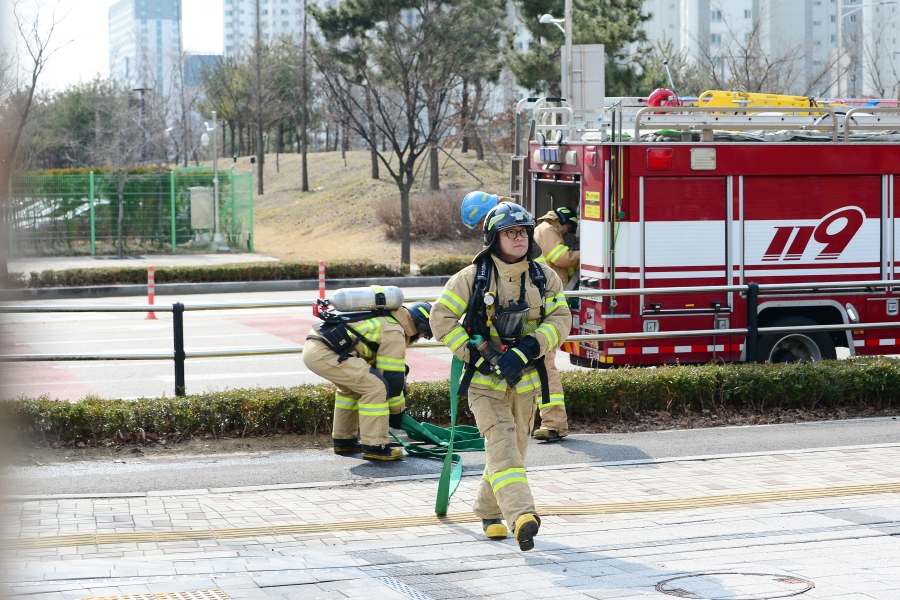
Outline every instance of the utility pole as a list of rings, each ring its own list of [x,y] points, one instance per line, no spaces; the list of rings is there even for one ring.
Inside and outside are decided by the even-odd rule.
[[[841,98],[842,63],[843,55],[843,0],[837,0],[837,75],[837,98]]]
[[[257,128],[257,168],[258,172],[257,181],[257,194],[264,195],[263,169],[264,165],[264,152],[265,152],[262,127],[262,92],[261,69],[262,49],[261,42],[262,38],[261,29],[261,19],[260,0],[256,0],[256,41],[255,45],[256,63],[256,106]]]
[[[308,91],[307,78],[307,0],[303,0],[303,25],[302,40],[301,81],[302,92],[301,105],[301,147],[302,175],[301,192],[309,192],[307,156],[308,147],[307,136],[308,121],[307,112]]]

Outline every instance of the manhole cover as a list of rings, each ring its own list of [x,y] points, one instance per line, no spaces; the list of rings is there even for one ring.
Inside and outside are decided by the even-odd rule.
[[[812,581],[788,575],[778,574],[720,572],[685,575],[660,582],[656,587],[657,591],[676,597],[703,600],[766,600],[792,597],[805,593],[815,587]]]

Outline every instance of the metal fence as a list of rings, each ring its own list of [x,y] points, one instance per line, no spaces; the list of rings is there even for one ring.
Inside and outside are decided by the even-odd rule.
[[[659,294],[678,294],[698,292],[740,292],[744,300],[746,312],[746,327],[740,328],[704,330],[643,332],[622,334],[569,335],[566,341],[621,341],[739,335],[746,335],[744,352],[748,362],[760,362],[757,349],[760,335],[770,334],[829,331],[900,329],[899,322],[860,323],[758,328],[759,293],[772,294],[791,292],[801,292],[813,295],[858,288],[870,290],[896,288],[898,281],[869,281],[790,284],[757,284],[752,282],[745,285],[671,288],[637,288],[617,290],[584,290],[565,292],[567,298],[589,298]],[[0,362],[33,362],[123,360],[174,360],[176,397],[186,394],[185,359],[192,358],[228,357],[303,353],[303,346],[286,347],[186,350],[184,346],[184,312],[189,311],[311,307],[316,304],[316,300],[293,301],[267,301],[251,303],[211,303],[160,305],[12,305],[0,306],[0,313],[109,312],[173,312],[173,352],[135,353],[107,353],[90,355],[70,354],[36,354],[0,355]],[[425,301],[434,302],[437,298],[430,296],[405,296],[405,302]],[[436,341],[416,343],[416,347],[446,347],[441,343]]]
[[[119,202],[116,174],[92,172],[81,174],[55,174],[51,173],[13,175],[9,183],[9,234],[10,256],[17,257],[90,255],[107,255],[117,253]],[[198,200],[205,189],[210,211],[213,185],[212,170],[194,170],[182,172],[128,174],[123,193],[123,251],[128,254],[151,252],[194,252],[207,249],[203,244],[215,226],[206,219],[207,227],[197,228],[200,204]],[[219,176],[219,227],[230,247],[253,251],[253,199],[251,174],[220,171]]]

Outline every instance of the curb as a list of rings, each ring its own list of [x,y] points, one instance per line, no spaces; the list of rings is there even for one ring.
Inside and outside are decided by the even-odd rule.
[[[135,492],[74,494],[8,495],[0,497],[0,502],[48,501],[70,499],[103,499],[165,497],[238,493],[352,486],[440,479],[440,473],[373,478],[278,484],[186,490],[154,490],[143,492]],[[853,450],[863,450],[900,447],[900,443],[871,444],[786,450],[780,450],[671,457],[565,464],[529,467],[528,471],[550,471],[574,469],[653,465],[677,462],[700,462],[727,459],[780,455],[794,455]],[[462,477],[483,477],[483,470],[463,470]]]
[[[155,284],[155,296],[172,295],[236,293],[255,293],[293,291],[313,291],[318,289],[318,279],[290,280],[241,282],[179,283]],[[145,296],[147,292],[147,285],[110,285],[104,286],[64,287],[50,288],[24,288],[0,290],[0,301],[22,301],[52,299],[69,299],[113,297]],[[382,285],[395,285],[401,287],[419,287],[444,286],[451,276],[412,276],[406,277],[325,279],[326,289],[336,289],[346,287],[361,287],[375,284]]]

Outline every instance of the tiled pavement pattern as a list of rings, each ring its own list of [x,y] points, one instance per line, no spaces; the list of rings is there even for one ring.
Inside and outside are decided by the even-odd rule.
[[[574,513],[625,502],[613,512],[595,511],[546,517],[535,550],[523,555],[512,542],[484,542],[477,522],[466,522],[408,527],[385,526],[431,513],[436,483],[433,479],[354,486],[175,495],[134,498],[9,502],[3,506],[6,537],[27,538],[112,532],[130,536],[150,530],[163,534],[181,529],[217,530],[215,539],[127,542],[117,544],[59,545],[5,551],[4,574],[14,595],[43,600],[74,600],[88,597],[218,589],[234,599],[377,598],[658,598],[675,597],[749,599],[785,597],[811,582],[814,587],[797,598],[900,599],[900,493],[873,493],[900,482],[900,446],[674,461],[641,464],[532,470],[529,474],[538,504]],[[691,500],[740,494],[766,501],[691,509]],[[478,478],[465,478],[451,505],[450,512],[468,512]],[[790,501],[790,490],[829,490],[852,488],[852,494]],[[281,527],[319,522],[332,524],[315,534],[272,535]],[[354,530],[340,523],[379,519],[382,527]],[[258,527],[256,535],[232,538],[227,531]],[[666,510],[659,499],[684,499]]]

